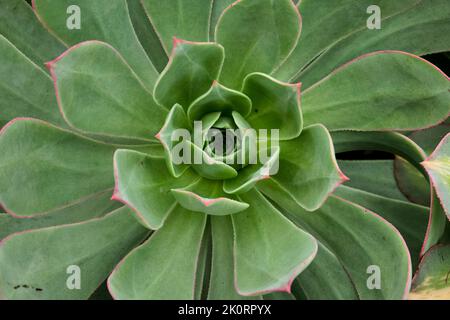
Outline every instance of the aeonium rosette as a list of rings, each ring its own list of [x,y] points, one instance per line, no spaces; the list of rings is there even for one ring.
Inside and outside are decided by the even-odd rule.
[[[409,50],[409,44],[432,46],[428,41],[412,41],[397,29],[403,18],[424,28],[439,22],[435,15],[445,15],[446,0],[423,1],[415,12],[415,1],[380,1],[391,25],[378,31],[375,43],[365,32],[366,9],[373,1],[342,1],[340,11],[329,1],[254,0],[228,1],[156,0],[34,0],[34,9],[40,20],[22,19],[36,23],[31,29],[48,41],[30,51],[25,40],[0,35],[1,74],[14,74],[14,81],[2,81],[0,104],[3,108],[0,138],[0,204],[8,214],[0,214],[0,298],[89,298],[106,279],[111,294],[117,299],[225,299],[260,298],[399,299],[407,296],[411,283],[411,254],[416,255],[413,263],[442,237],[447,219],[434,198],[429,230],[425,233],[427,208],[382,199],[340,184],[348,180],[338,167],[334,152],[374,149],[395,153],[416,164],[425,159],[423,151],[397,131],[415,130],[438,124],[449,116],[449,79],[433,65],[414,55],[397,51],[369,52],[392,47],[392,34],[400,37],[398,49]],[[67,6],[78,4],[85,19],[80,30],[66,30]],[[16,21],[16,6],[25,17],[30,11],[23,2],[8,6],[0,2],[8,13],[0,23],[0,33],[4,34],[3,21]],[[376,289],[368,285],[368,270],[382,270]],[[415,213],[416,220],[393,215],[398,208]],[[392,224],[366,208],[374,209],[401,229],[402,236]],[[298,8],[305,13],[304,33],[300,39],[302,22]],[[47,65],[50,76],[38,65],[49,56]],[[416,53],[430,53],[428,46]],[[47,55],[33,54],[48,49]]]
[[[297,188],[292,200],[310,211],[317,209],[337,186],[346,179],[337,166],[329,133],[323,125],[312,125],[304,128],[300,102],[301,84],[283,83],[263,73],[254,72],[245,76],[238,91],[220,83],[221,72],[226,53],[221,45],[214,43],[197,43],[175,39],[169,63],[156,83],[154,93],[155,102],[168,110],[164,124],[155,136],[164,148],[164,156],[160,158],[136,151],[118,150],[115,154],[116,189],[113,198],[132,207],[141,223],[149,229],[160,229],[159,236],[163,237],[170,232],[178,232],[179,241],[187,241],[185,261],[190,259],[193,267],[198,258],[200,243],[209,219],[211,232],[226,232],[231,245],[235,241],[235,257],[228,256],[227,265],[215,266],[219,270],[235,264],[235,270],[229,269],[229,286],[234,287],[234,276],[237,294],[253,296],[274,291],[289,291],[293,279],[313,260],[318,248],[316,240],[308,233],[296,226],[281,214],[264,194],[276,199],[278,194],[284,195],[292,183]],[[120,298],[130,269],[141,263],[145,266],[153,253],[153,259],[161,259],[161,251],[152,248],[152,239],[131,254],[109,278],[110,290]],[[305,181],[317,180],[317,195],[313,198],[304,193]],[[177,226],[188,225],[195,229],[189,231],[196,241],[183,239],[180,229],[171,229]],[[262,250],[258,246],[261,241],[266,241],[269,246]],[[273,250],[277,250],[281,258],[277,261],[273,259]],[[320,150],[324,157],[318,161],[320,155],[313,150]],[[263,233],[266,240],[260,238]],[[290,171],[293,164],[295,171]]]

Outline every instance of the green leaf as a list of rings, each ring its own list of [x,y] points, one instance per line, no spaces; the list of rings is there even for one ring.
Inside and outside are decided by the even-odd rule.
[[[257,182],[269,179],[278,172],[279,166],[280,148],[276,147],[259,151],[259,161],[261,161],[261,154],[264,154],[268,156],[267,161],[263,163],[255,164],[250,164],[241,170],[239,172],[238,176],[232,179],[225,180],[223,186],[224,192],[231,194],[238,194],[247,192],[255,186]]]
[[[258,297],[246,297],[239,295],[236,291],[234,277],[234,266],[233,243],[234,239],[232,222],[230,216],[216,216],[211,217],[212,235],[212,265],[209,283],[208,298],[210,300],[235,300],[254,299]]]
[[[450,132],[450,118],[447,118],[446,122],[442,123],[439,125],[424,129],[424,130],[415,131],[407,136],[410,138],[420,146],[427,154],[431,154],[437,146],[441,140],[445,137],[446,134]]]
[[[299,2],[298,7],[302,15],[302,33],[297,45],[289,57],[274,74],[275,78],[287,81],[298,79],[303,70],[307,73],[309,65],[316,68],[322,77],[325,76],[338,66],[354,58],[359,55],[361,42],[369,44],[381,34],[385,32],[386,24],[391,19],[395,19],[398,14],[413,7],[422,0],[404,0],[400,1],[382,0],[339,0],[322,2],[308,0]],[[321,54],[326,55],[327,50],[332,50],[342,42],[358,33],[364,33],[366,38],[360,38],[358,42],[350,42],[351,55],[343,59],[338,56],[329,56],[330,63],[326,60],[314,65],[314,59],[320,59]],[[371,5],[379,5],[381,12],[381,30],[368,30],[367,21],[371,15],[367,11]],[[321,70],[321,65],[332,64],[336,67],[332,69]],[[390,49],[386,46],[373,50]],[[308,82],[307,86],[313,84]],[[361,52],[362,54],[371,51]]]
[[[430,63],[412,55],[400,52],[386,51],[366,55],[358,58],[345,65],[303,92],[302,103],[305,125],[317,123],[322,123],[330,130],[337,130],[350,129],[367,131],[380,130],[413,130],[436,124],[448,117],[450,110],[450,84],[448,77]]]
[[[0,134],[0,168],[0,203],[10,212],[22,217],[41,214],[75,204],[99,192],[111,189],[114,183],[112,171],[112,158],[115,147],[97,142],[58,128],[41,121],[33,119],[15,119],[3,128]]]
[[[359,189],[378,195],[385,197],[403,201],[407,201],[408,200],[401,192],[398,188],[394,174],[394,161],[390,160],[337,160],[340,168],[350,180],[344,185],[354,188]]]
[[[209,38],[213,41],[215,34],[215,29],[218,21],[221,15],[226,8],[236,2],[236,0],[214,0],[212,3],[211,17],[210,22],[210,34]]]
[[[52,211],[44,215],[28,218],[20,218],[14,217],[8,214],[0,214],[0,240],[13,233],[29,230],[50,227],[59,225],[76,223],[103,216],[105,214],[122,206],[122,204],[110,200],[112,192],[112,189],[101,192],[79,202],[67,207]]]
[[[249,129],[251,128],[251,126],[244,117],[240,114],[234,111],[233,110],[232,115],[233,119],[237,127],[242,130]]]
[[[284,140],[294,139],[300,135],[303,126],[303,122],[300,104],[300,92],[301,84],[289,84],[280,82],[271,77],[261,73],[252,73],[244,79],[243,91],[251,100],[253,104],[253,111],[247,120],[254,129],[275,129],[279,130],[279,139]]]
[[[57,39],[43,26],[35,15],[30,6],[23,0],[0,0],[0,6],[2,9],[0,12],[0,34],[6,38],[26,56],[39,67],[45,70],[44,63],[52,59],[65,50],[64,44]],[[4,58],[2,62],[8,62],[10,59]],[[11,74],[13,73],[5,73],[1,72],[0,74]],[[2,57],[5,57],[2,53]]]
[[[172,150],[174,146],[174,142],[172,136],[175,130],[184,129],[188,129],[190,125],[187,119],[187,117],[182,107],[177,103],[170,111],[167,117],[163,126],[159,132],[156,136],[164,147],[166,163],[167,167],[171,174],[175,177],[180,177],[189,166],[186,164],[174,164]]]
[[[152,89],[158,76],[158,73],[139,42],[133,27],[129,14],[127,4],[125,0],[116,1],[104,0],[33,0],[34,9],[39,18],[48,28],[68,45],[75,45],[83,41],[90,40],[96,40],[105,42],[116,48],[129,64],[142,81],[147,89]],[[67,14],[68,8],[73,5],[77,5],[80,9],[80,29],[76,29],[68,28],[67,23],[71,19],[73,12]]]
[[[317,255],[308,267],[294,280],[293,287],[293,291],[297,298],[301,294],[310,300],[355,300],[359,298],[353,283],[345,268],[336,255],[319,242]],[[299,287],[302,292],[295,292],[295,286]]]
[[[156,32],[151,24],[150,17],[146,13],[142,1],[138,0],[127,0],[127,3],[131,20],[138,39],[158,72],[162,72],[168,61],[168,57]]]
[[[169,62],[164,70],[161,74],[155,86],[154,93],[155,100],[162,105],[169,108],[177,103],[183,106],[186,110],[193,101],[206,92],[217,78],[222,67],[224,56],[224,50],[220,45],[213,43],[202,43],[190,42],[175,38],[173,47]]]
[[[414,0],[394,1],[384,0],[381,9],[382,20],[381,29],[377,30],[368,29],[366,23],[361,23],[359,32],[351,33],[341,39],[333,36],[333,40],[339,40],[332,47],[328,48],[307,68],[291,81],[302,80],[305,89],[307,88],[327,75],[341,65],[363,54],[381,50],[398,50],[418,55],[448,51],[450,50],[450,27],[448,20],[450,13],[450,6],[447,0],[424,0],[418,1]],[[333,8],[342,8],[345,17],[344,24],[348,24],[348,16],[369,18],[369,14],[365,14],[367,7],[353,15],[339,4],[333,3]],[[316,19],[318,27],[321,31],[325,23],[333,27],[336,21],[337,17],[330,16],[330,21],[319,21],[322,19]],[[316,41],[316,35],[320,32],[313,32],[311,41]],[[348,6],[356,6],[355,2],[360,0],[353,0]],[[299,42],[302,49],[309,45]],[[389,7],[393,7],[392,13],[385,11]],[[324,16],[319,10],[316,14]],[[368,1],[371,6],[374,1]]]
[[[409,299],[414,300],[448,300],[450,297],[450,288],[448,284],[448,273],[450,266],[450,246],[435,246],[428,251],[423,258],[417,272],[413,278],[412,291],[409,296]]]
[[[213,180],[221,180],[230,179],[235,177],[239,174],[234,168],[227,164],[221,161],[216,160],[210,156],[208,154],[193,143],[189,141],[186,141],[187,146],[190,147],[192,158],[192,168],[200,175],[205,178]]]
[[[215,80],[210,89],[203,95],[198,98],[190,105],[187,113],[190,120],[191,121],[199,120],[203,116],[208,113],[217,112],[222,112],[222,114],[230,114],[234,111],[239,113],[245,117],[249,115],[252,107],[252,101],[244,93],[229,89],[223,86],[216,81]]]
[[[313,213],[307,211],[299,206],[290,208],[285,214],[311,234],[325,247],[338,257],[352,281],[360,299],[401,299],[406,297],[409,291],[411,280],[411,261],[407,246],[397,230],[392,225],[376,214],[358,205],[332,195],[328,199],[322,207]],[[380,271],[380,289],[369,289],[368,281],[373,272],[368,272],[369,266],[378,266]],[[285,208],[285,203],[277,202],[281,207]]]
[[[2,59],[0,66],[0,107],[1,111],[0,116],[0,128],[9,121],[17,117],[29,116],[48,121],[61,126],[66,126],[59,112],[51,79],[46,73],[19,51],[16,47],[0,34],[0,55]]]
[[[130,215],[129,209],[123,208],[117,210],[103,218],[90,220],[86,222],[69,225],[53,227],[15,234],[3,240],[0,247],[0,296],[10,299],[87,299],[105,279],[122,257],[145,237],[148,231],[140,226]],[[76,277],[73,266],[79,267],[80,289],[73,290],[66,284],[72,284],[71,275]]]
[[[400,189],[410,200],[416,203],[428,206],[430,201],[429,184],[425,177],[409,163],[400,157],[396,157],[395,164],[395,176]],[[416,131],[407,136],[417,143],[427,154],[431,154],[439,143],[450,130],[450,125],[447,123],[441,123],[443,124],[422,130]]]
[[[295,203],[310,211],[315,210],[320,207],[333,190],[347,179],[340,170],[337,164],[334,153],[333,145],[329,134],[325,127],[321,125],[315,125],[303,129],[302,134],[297,138],[293,140],[280,142],[280,160],[278,173],[266,180],[260,181],[257,186],[262,192],[274,201],[282,201]]]
[[[269,73],[280,65],[289,55],[299,39],[301,26],[301,20],[299,12],[291,0],[242,0],[227,8],[222,14],[216,27],[215,40],[224,46],[226,52],[226,56],[220,82],[231,88],[237,89],[241,87],[243,79],[250,73],[255,72]]]
[[[247,203],[238,201],[232,197],[225,195],[222,189],[222,185],[221,181],[212,181],[201,178],[184,188],[176,189],[171,189],[172,193],[180,205],[191,211],[200,212],[211,215],[227,215],[236,213],[247,209],[249,205]]]
[[[134,210],[139,221],[145,226],[151,229],[158,229],[163,225],[169,214],[176,205],[176,201],[169,190],[189,185],[196,176],[191,170],[186,171],[182,176],[177,179],[173,177],[167,169],[165,159],[155,158],[143,153],[129,150],[117,150],[114,156],[114,168],[116,183],[113,199],[120,201],[127,205]]]
[[[141,82],[116,50],[107,44],[96,41],[89,41],[72,48],[55,60],[48,64],[55,82],[59,106],[67,122],[72,126],[84,132],[108,137],[132,139],[147,142],[154,140],[154,136],[162,125],[167,111],[154,102],[151,93],[147,91]]]
[[[332,134],[335,148],[337,153],[360,150],[372,150],[389,152],[402,157],[407,160],[419,170],[423,174],[427,176],[426,172],[420,163],[425,160],[426,155],[420,147],[410,139],[396,132],[365,132],[343,131],[339,131]],[[447,221],[445,214],[434,192],[431,192],[430,211],[429,221],[421,254],[424,254],[427,250],[438,242],[444,232]]]
[[[229,116],[222,116],[224,117],[220,117],[214,124],[215,129],[216,128],[223,129],[235,129],[236,127],[236,125],[233,118]],[[232,114],[237,114],[236,111],[233,111]]]
[[[209,275],[210,271],[211,249],[211,230],[210,223],[208,223],[208,216],[201,244],[200,251],[198,256],[197,267],[195,278],[195,287],[194,300],[203,300],[206,298]]]
[[[201,141],[196,141],[195,136],[194,137],[194,142],[199,148],[203,148],[205,144],[208,137],[209,130],[214,126],[217,126],[218,121],[220,121],[221,117],[221,113],[219,112],[212,112],[202,117],[200,121],[201,121],[201,126],[202,134]],[[196,124],[194,122],[194,136],[195,134],[195,128]]]
[[[172,38],[175,37],[193,41],[203,42],[208,41],[209,35],[209,27],[211,12],[211,8],[214,0],[193,1],[189,0],[166,0],[162,1],[156,0],[142,0],[143,5],[167,53],[172,50]]]
[[[234,241],[235,271],[235,278],[236,288],[239,294],[247,296],[273,292],[273,291],[290,292],[291,283],[313,260],[317,252],[317,243],[313,237],[297,227],[272,206],[258,191],[254,190],[238,196],[239,199],[250,204],[248,209],[238,214],[231,216],[233,224],[235,237]]]
[[[155,299],[159,300],[166,299],[185,300],[194,298],[197,263],[206,222],[206,214],[192,213],[182,208],[177,206],[172,211],[164,227],[154,233],[147,242],[134,250],[121,262],[108,279],[108,285],[110,292],[115,299]]]
[[[410,250],[413,270],[416,268],[419,261],[424,238],[426,233],[428,218],[429,208],[407,202],[391,199],[373,194],[360,190],[351,188],[344,186],[340,186],[334,194],[366,208],[378,214],[391,223],[396,227],[403,237]]]
[[[429,206],[430,202],[430,187],[429,183],[422,173],[415,167],[409,162],[401,157],[396,157],[394,163],[396,182],[397,180],[398,187],[405,196],[411,201],[420,205]]]
[[[450,134],[449,132],[439,144],[435,150],[426,160],[421,163],[429,175],[432,183],[434,187],[447,216],[450,220]]]

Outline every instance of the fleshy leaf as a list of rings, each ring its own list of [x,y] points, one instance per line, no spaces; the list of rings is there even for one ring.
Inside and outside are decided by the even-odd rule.
[[[350,180],[346,182],[345,186],[362,190],[381,196],[402,201],[408,201],[408,199],[402,194],[397,185],[396,180],[394,177],[394,161],[390,160],[338,160],[338,164],[340,168]]]
[[[0,66],[0,73],[2,77],[0,80],[0,107],[1,111],[0,116],[0,127],[16,117],[21,117],[28,116],[51,122],[61,126],[65,126],[65,122],[59,113],[52,83],[51,78],[40,68],[20,52],[16,47],[0,34],[0,55],[2,59]],[[10,77],[14,77],[12,81]]]
[[[328,199],[322,207],[313,213],[307,211],[299,206],[289,209],[286,213],[288,217],[307,230],[323,245],[338,257],[352,281],[360,299],[405,299],[409,291],[411,282],[411,262],[408,249],[403,239],[397,230],[388,222],[374,213],[358,205],[332,195]],[[374,274],[378,266],[381,273],[380,280],[380,289],[370,289],[368,285],[369,276]],[[286,203],[276,202],[283,208]]]
[[[317,123],[322,123],[330,130],[350,129],[367,131],[382,130],[409,130],[418,129],[436,124],[448,117],[450,110],[450,82],[447,76],[430,63],[418,57],[401,52],[385,51],[365,55],[354,60],[343,66],[313,86],[304,91],[302,95],[302,106],[305,125]]]
[[[448,282],[450,262],[450,246],[446,245],[446,246],[439,245],[431,248],[424,256],[413,279],[412,290],[408,298],[412,300],[448,300],[450,297],[450,287],[448,286]]]
[[[243,91],[251,100],[253,105],[252,114],[246,119],[254,129],[275,129],[279,130],[279,139],[284,140],[294,139],[300,135],[303,124],[303,120],[300,105],[300,92],[301,84],[289,84],[280,82],[269,76],[259,73],[254,73],[247,76],[244,81]]]
[[[407,202],[386,198],[360,190],[351,188],[344,186],[340,186],[334,194],[370,210],[377,213],[396,227],[404,239],[410,251],[413,268],[414,271],[420,259],[421,251],[427,227],[429,208]]]
[[[211,16],[210,23],[210,39],[213,40],[215,35],[215,29],[218,21],[221,15],[226,8],[236,2],[236,0],[214,0],[212,4]]]
[[[185,187],[197,176],[190,170],[186,171],[180,178],[175,178],[169,173],[164,159],[155,158],[143,153],[127,150],[118,150],[114,155],[114,168],[116,183],[113,199],[122,202],[132,208],[135,212],[140,222],[147,227],[151,229],[159,229],[163,224],[169,214],[176,205],[176,200],[169,191],[173,188]]]
[[[232,116],[235,123],[238,128],[242,130],[249,129],[251,128],[251,126],[244,117],[240,114],[236,112],[232,112]]]
[[[94,195],[70,206],[55,210],[48,213],[47,214],[29,218],[20,218],[14,217],[8,214],[0,214],[0,240],[11,234],[28,230],[37,229],[75,223],[101,217],[110,212],[123,206],[122,204],[110,200],[112,192],[112,188]]]
[[[155,86],[154,93],[155,100],[160,104],[168,108],[177,103],[183,106],[186,110],[192,102],[207,91],[213,82],[218,76],[222,67],[224,56],[224,52],[223,47],[215,43],[197,43],[181,40],[175,38],[173,47],[169,62],[164,70],[161,74]]]
[[[312,211],[318,209],[337,186],[348,180],[340,170],[335,159],[334,150],[330,135],[324,126],[320,125],[314,125],[304,129],[299,137],[293,140],[280,142],[280,160],[278,173],[266,180],[260,181],[257,186],[262,192],[275,201],[295,202],[307,210]]]
[[[162,71],[168,62],[168,57],[163,47],[158,35],[151,24],[150,18],[147,14],[144,8],[142,1],[132,0],[127,0],[127,3],[131,20],[138,39],[158,72]]]
[[[192,162],[192,168],[200,175],[205,178],[213,180],[221,180],[233,178],[237,176],[238,172],[234,168],[227,164],[221,161],[216,160],[208,155],[208,154],[190,141],[186,141],[187,145],[191,148]],[[195,159],[199,159],[201,161],[196,161]]]
[[[316,51],[315,60],[292,80],[301,79],[305,88],[309,87],[343,64],[361,55],[380,50],[399,50],[418,55],[450,51],[450,27],[448,20],[450,13],[450,7],[447,0],[410,0],[394,1],[386,0],[382,1],[378,0],[381,11],[381,29],[375,30],[367,28],[367,22],[358,25],[358,32],[350,33],[341,38],[336,34],[331,35],[332,47],[327,46],[326,51]],[[332,2],[332,12],[324,4],[319,11],[314,8],[304,13],[305,17],[310,16],[313,21],[317,21],[317,26],[321,31],[312,31],[309,43],[298,42],[300,51],[309,46],[310,42],[317,42],[317,34],[323,30],[323,25],[328,25],[335,31],[335,23],[339,18],[329,14],[324,14],[321,10],[327,13],[336,12],[335,8],[342,9],[341,14],[345,16],[343,23],[350,26],[349,17],[357,17],[367,19],[371,16],[366,13],[369,6],[374,4],[373,1],[363,1],[357,0],[349,1],[343,0],[356,10],[361,9],[356,13],[352,13],[352,9],[347,8],[340,3]],[[316,14],[322,17],[329,17],[330,20],[315,19]],[[303,4],[309,6],[309,1]],[[302,3],[299,9],[303,10]]]
[[[105,279],[122,257],[143,239],[149,231],[139,225],[131,215],[129,209],[122,208],[100,219],[94,219],[82,223],[53,227],[13,234],[2,241],[0,247],[0,296],[10,299],[87,299]],[[80,289],[71,290],[72,281],[70,275],[76,274],[78,268],[80,279]]]
[[[400,189],[410,201],[420,204],[428,206],[430,202],[429,183],[425,177],[420,172],[404,159],[400,157],[396,157],[395,164],[395,174],[398,185]],[[422,130],[415,131],[407,136],[414,141],[428,154],[432,153],[439,143],[450,130],[450,123],[441,123],[443,124]]]
[[[186,187],[181,189],[172,189],[172,193],[181,206],[191,211],[200,212],[211,215],[227,215],[236,213],[247,209],[249,205],[246,203],[238,201],[229,196],[225,195],[222,189],[222,183],[219,181],[210,181],[202,178]]]
[[[359,298],[353,283],[344,266],[335,254],[318,241],[318,251],[316,256],[309,266],[294,280],[292,287],[292,291],[297,298],[305,297],[309,300],[355,300]]]
[[[427,154],[431,154],[433,152],[440,142],[450,130],[450,118],[447,118],[447,120],[439,125],[428,128],[421,130],[415,131],[407,136],[420,146]]]
[[[209,35],[209,23],[212,4],[216,0],[204,0],[200,1],[182,0],[142,0],[143,5],[149,18],[153,25],[167,53],[171,51],[172,47],[172,37],[181,38],[192,41],[199,41],[203,42],[208,41]]]
[[[206,298],[207,288],[207,283],[209,276],[210,267],[211,247],[211,237],[210,224],[207,222],[206,226],[205,226],[203,238],[201,242],[199,255],[198,255],[196,275],[195,276],[195,285],[194,300],[201,300]]]
[[[252,102],[247,96],[240,92],[224,87],[215,80],[210,90],[193,102],[188,109],[188,116],[191,122],[192,121],[198,120],[207,113],[216,112],[221,112],[224,114],[231,114],[234,110],[245,117],[249,115],[252,107]]]
[[[393,160],[366,160],[362,161],[354,160],[348,161],[339,161],[340,167],[351,180],[344,186],[340,186],[334,193],[334,194],[351,201],[377,213],[391,223],[399,230],[406,242],[410,251],[411,255],[413,270],[417,267],[426,230],[429,210],[428,206],[422,206],[411,203],[398,189],[394,175],[393,164]],[[429,200],[429,184],[427,184],[428,192],[428,202]],[[410,163],[403,160],[407,163],[416,171],[417,171]]]
[[[238,0],[224,11],[216,27],[215,40],[224,46],[226,52],[226,56],[223,71],[221,75],[221,83],[231,88],[239,89],[245,76],[253,72],[270,73],[287,58],[297,42],[300,35],[301,25],[301,20],[299,12],[291,0]]]
[[[126,1],[122,0],[121,1],[99,0],[94,1],[88,0],[33,0],[33,7],[38,17],[48,28],[68,45],[72,46],[84,41],[91,40],[96,40],[106,42],[118,50],[142,81],[148,90],[152,89],[158,76],[158,73],[139,42],[133,27],[130,17]],[[68,24],[73,18],[73,14],[77,11],[67,11],[75,5],[80,8],[80,28],[69,28]]]
[[[156,136],[160,141],[164,148],[165,152],[165,157],[167,166],[169,170],[174,177],[180,177],[189,166],[186,164],[175,164],[173,160],[172,150],[174,143],[172,135],[175,130],[182,129],[188,129],[190,126],[188,122],[187,117],[183,109],[180,105],[176,104],[171,110],[167,116],[166,120],[162,128]]]
[[[277,210],[258,191],[254,190],[237,197],[251,205],[248,209],[238,214],[231,216],[235,234],[234,246],[235,264],[235,274],[236,288],[239,294],[247,296],[267,293],[275,291],[290,292],[291,282],[311,263],[317,252],[317,242],[311,235],[300,229],[287,219]]]
[[[206,222],[206,215],[199,213],[192,213],[178,206],[170,210],[172,211],[163,228],[157,231],[142,245],[134,250],[122,260],[108,279],[109,291],[115,299],[181,299],[186,300],[194,298],[197,263]]]
[[[426,178],[419,170],[406,160],[400,157],[396,157],[394,164],[395,171],[394,171],[398,187],[405,196],[411,201],[425,206],[429,206],[430,202],[430,185]]]
[[[44,62],[48,61],[58,55],[65,50],[64,44],[57,39],[43,26],[35,15],[30,6],[24,0],[0,0],[0,6],[2,9],[0,12],[0,34],[6,38],[20,51],[38,66],[44,69]],[[2,53],[2,63],[10,61]],[[3,73],[3,70],[0,74],[10,75],[13,73]]]
[[[210,300],[232,300],[255,299],[258,297],[246,297],[238,294],[234,285],[234,264],[233,243],[234,239],[232,222],[230,216],[215,216],[211,218],[212,242],[212,263],[209,283],[208,298]]]
[[[448,218],[450,219],[450,134],[449,132],[439,144],[436,149],[422,164],[425,169],[428,173],[431,179],[432,183],[435,188],[437,194],[444,209],[446,213]]]
[[[252,164],[248,165],[240,171],[237,177],[229,180],[225,180],[223,186],[224,191],[230,194],[238,194],[247,192],[255,186],[258,181],[269,179],[271,175],[276,175],[279,169],[279,164],[280,148],[276,147],[273,148],[261,150],[259,154],[264,153],[268,156],[266,163]],[[259,157],[260,161],[261,159],[260,155]]]
[[[219,112],[214,112],[206,114],[200,121],[202,126],[201,131],[202,129],[202,134],[201,141],[196,141],[195,136],[194,138],[194,142],[200,149],[204,146],[207,136],[208,138],[208,133],[211,128],[220,120],[221,113]],[[194,129],[196,124],[194,122]]]
[[[76,203],[96,193],[112,188],[114,184],[111,161],[115,147],[110,145],[99,143],[53,126],[40,120],[19,118],[8,123],[0,133],[0,197],[0,201],[9,213],[23,217],[41,214]]]
[[[153,101],[152,95],[146,89],[117,51],[106,43],[95,41],[88,41],[80,44],[70,49],[53,61],[48,63],[54,81],[59,106],[67,122],[72,126],[84,132],[110,137],[137,139],[144,141],[151,141],[162,125],[167,111]]]
[[[369,43],[378,38],[380,34],[385,32],[386,25],[390,19],[395,19],[398,14],[415,6],[420,0],[404,0],[400,1],[382,0],[372,1],[374,0],[336,0],[324,2],[312,1],[299,2],[298,7],[302,15],[302,34],[295,49],[289,57],[274,74],[275,78],[291,82],[295,79],[299,79],[302,71],[308,73],[308,66],[316,67],[322,76],[316,80],[322,78],[340,65],[363,53],[390,48],[385,46],[358,54],[362,42]],[[318,64],[313,63],[315,58],[319,59],[322,54],[327,55],[326,49],[337,47],[340,42],[344,42],[355,33],[366,33],[365,37],[356,42],[350,44],[352,54],[345,59],[339,56],[328,55],[328,60],[332,60],[333,64],[340,61],[335,67],[324,73],[320,65],[329,64],[326,60]],[[368,8],[375,4],[381,8],[381,30],[368,29],[367,24],[368,19],[371,15],[367,13]]]
[[[424,174],[426,173],[420,163],[425,160],[426,155],[423,150],[413,141],[401,134],[394,132],[366,132],[344,131],[338,131],[333,133],[333,142],[337,153],[361,150],[372,150],[388,152],[402,157],[407,160]],[[421,252],[421,255],[434,245],[439,241],[444,232],[447,221],[445,214],[433,190],[430,191],[430,210],[428,226]]]

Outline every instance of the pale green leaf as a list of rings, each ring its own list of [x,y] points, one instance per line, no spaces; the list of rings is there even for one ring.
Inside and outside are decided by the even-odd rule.
[[[194,298],[196,279],[197,263],[206,222],[206,215],[198,213],[192,213],[182,208],[177,206],[172,211],[163,228],[157,231],[142,245],[134,250],[121,262],[108,279],[108,285],[110,292],[115,299],[155,299],[162,300],[167,299],[176,300],[181,299],[185,300]]]
[[[223,47],[215,43],[196,43],[174,38],[174,46],[168,63],[158,80],[154,90],[154,96],[156,101],[167,108],[170,108],[177,103],[183,106],[186,110],[193,101],[206,92],[217,78],[222,67],[224,56],[224,52]]]
[[[222,181],[211,181],[202,178],[186,187],[177,189],[171,189],[172,193],[180,205],[191,211],[200,212],[211,215],[228,215],[243,211],[249,207],[247,203],[238,201],[233,197],[225,194],[222,189]]]
[[[93,1],[89,0],[33,0],[34,9],[39,18],[48,28],[68,45],[72,46],[84,41],[91,40],[96,40],[106,42],[117,49],[144,83],[146,88],[150,90],[152,89],[158,76],[158,73],[142,47],[133,28],[128,9],[127,4],[125,0],[97,0]],[[75,11],[68,11],[69,7],[74,5],[78,6],[80,10],[80,29],[69,28],[67,24],[77,17],[73,17]]]
[[[114,167],[116,183],[113,199],[123,202],[133,209],[141,223],[151,229],[158,229],[163,225],[169,214],[176,205],[176,200],[172,195],[170,189],[187,186],[197,176],[190,170],[186,171],[179,179],[173,177],[168,170],[164,159],[155,158],[143,153],[127,150],[118,150],[114,155]]]
[[[55,82],[59,106],[67,122],[82,132],[114,138],[134,139],[143,142],[155,141],[154,136],[162,126],[167,111],[155,103],[150,92],[146,90],[142,83],[117,51],[106,43],[90,40],[68,50],[65,54],[48,64]]]
[[[257,186],[262,192],[274,201],[282,201],[288,203],[295,203],[310,211],[315,210],[321,206],[333,190],[347,179],[340,170],[337,164],[334,153],[333,145],[329,134],[325,127],[321,125],[315,125],[303,129],[302,133],[298,138],[288,141],[280,141],[280,153],[279,170],[277,174],[270,176],[269,179],[260,181]]]
[[[18,119],[11,122],[2,129],[0,136],[0,197],[0,202],[8,211],[22,217],[41,214],[75,204],[99,192],[111,189],[114,184],[112,158],[115,147],[93,141],[70,132],[60,129],[42,121],[33,119]]]
[[[226,55],[223,71],[220,79],[223,84],[231,88],[238,89],[242,86],[242,82],[246,75],[253,72],[270,73],[287,58],[297,42],[300,35],[301,23],[299,12],[291,0],[242,0],[227,8],[222,14],[216,27],[215,40],[224,46]]]
[[[282,83],[271,77],[261,73],[252,73],[245,78],[242,91],[252,100],[252,112],[246,120],[250,123],[251,127],[255,129],[264,129],[268,131],[272,129],[280,130],[278,134],[280,140],[288,140],[296,138],[300,135],[303,125],[302,114],[300,104],[300,92],[301,84],[294,84]]]
[[[317,242],[311,235],[300,229],[286,218],[265,199],[263,195],[254,189],[253,191],[238,196],[238,198],[250,204],[248,209],[238,214],[231,216],[233,224],[235,237],[234,241],[235,271],[236,290],[242,295],[256,295],[275,291],[290,292],[291,283],[313,260],[317,252]]]
[[[142,0],[143,5],[167,53],[172,50],[172,38],[175,37],[193,41],[203,42],[208,41],[211,11],[214,0],[203,0],[199,1],[185,0]]]
[[[322,123],[330,130],[339,130],[350,129],[367,131],[382,130],[412,130],[430,126],[441,122],[448,117],[450,110],[450,82],[447,76],[428,62],[412,55],[400,52],[386,51],[366,55],[354,60],[335,71],[302,93],[302,106],[305,125],[317,123]]]
[[[121,208],[102,218],[90,220],[82,223],[52,227],[15,234],[3,240],[0,246],[0,296],[10,299],[87,299],[105,279],[122,257],[145,237],[148,231],[138,224],[127,208]],[[70,289],[77,275],[74,266],[79,267],[80,289]]]

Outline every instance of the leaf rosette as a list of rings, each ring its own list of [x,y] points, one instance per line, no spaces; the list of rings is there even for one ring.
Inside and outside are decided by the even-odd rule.
[[[300,38],[302,23],[299,8],[312,16],[321,12],[312,1],[269,0],[207,1],[210,5],[181,0],[99,1],[35,0],[34,9],[43,25],[51,30],[49,53],[61,52],[64,46],[72,46],[46,65],[51,77],[37,65],[43,57],[29,59],[8,39],[0,35],[0,52],[23,69],[22,73],[40,81],[26,102],[9,118],[0,135],[0,202],[8,214],[0,215],[6,230],[0,246],[0,295],[9,298],[88,298],[106,278],[110,294],[116,299],[232,299],[274,297],[276,292],[314,298],[398,299],[406,297],[410,289],[412,268],[409,248],[396,228],[372,210],[369,202],[350,187],[339,187],[348,179],[339,167],[334,152],[364,149],[386,150],[403,156],[419,167],[425,156],[421,148],[394,131],[416,130],[437,124],[449,116],[449,78],[430,63],[412,54],[374,47],[329,73],[330,60],[321,70],[314,61],[330,51],[338,50],[329,38],[329,29],[312,45],[310,35],[315,26],[307,23],[304,38]],[[89,22],[79,33],[66,30],[61,14],[71,2],[80,5]],[[80,290],[66,289],[67,267],[78,264],[84,276]],[[367,267],[374,265],[382,267],[381,291],[367,287]],[[431,247],[442,235],[446,220],[439,219],[422,246]],[[416,7],[406,0],[403,7],[390,3],[386,9],[392,17]],[[427,160],[423,165],[433,176],[440,167]],[[445,181],[436,177],[438,195],[442,200]],[[121,27],[112,28],[103,4]],[[348,27],[339,25],[335,33],[352,34]],[[53,80],[56,100],[49,96]],[[44,103],[53,107],[52,112],[39,107]],[[441,208],[434,208],[435,216],[443,216]],[[423,207],[411,207],[419,215]]]

